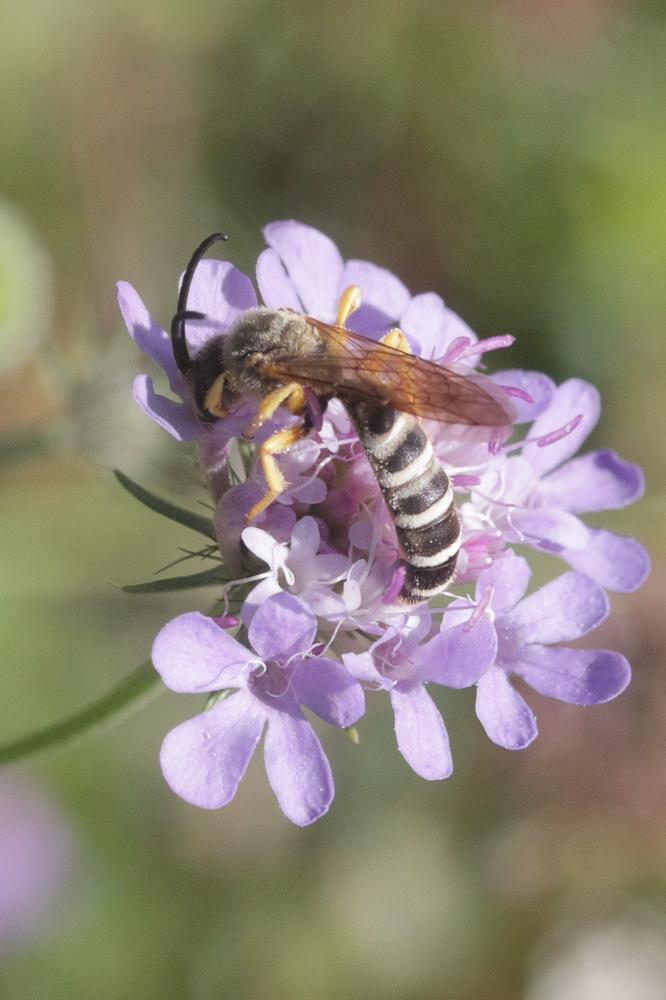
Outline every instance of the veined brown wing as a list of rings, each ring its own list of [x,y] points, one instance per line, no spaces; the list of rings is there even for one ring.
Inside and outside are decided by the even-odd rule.
[[[324,323],[311,317],[306,317],[308,323],[317,329],[325,345],[325,352],[311,355],[272,355],[265,369],[268,375],[294,380],[324,393],[329,391],[341,397],[355,400],[368,399],[392,406],[397,410],[446,423],[491,426],[504,426],[512,423],[516,416],[515,409],[504,391],[487,377],[476,373],[464,374],[374,341],[340,327]]]

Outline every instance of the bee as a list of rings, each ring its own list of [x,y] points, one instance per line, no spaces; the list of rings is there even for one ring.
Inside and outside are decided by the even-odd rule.
[[[335,396],[345,406],[365,451],[392,518],[401,555],[402,579],[398,600],[413,605],[441,593],[453,578],[461,542],[461,522],[455,507],[451,484],[419,419],[496,428],[512,424],[516,410],[503,390],[488,378],[477,373],[461,374],[453,369],[412,355],[403,332],[393,328],[378,343],[346,329],[346,321],[360,304],[360,290],[353,285],[342,294],[335,325],[287,309],[253,308],[243,313],[227,331],[214,337],[191,359],[185,337],[185,322],[207,317],[187,309],[188,294],[197,265],[213,243],[227,236],[213,233],[196,249],[185,271],[171,331],[174,355],[202,421],[210,422],[223,418],[236,400],[250,396],[261,400],[256,415],[243,434],[250,439],[281,405],[303,418],[300,424],[277,431],[257,448],[268,488],[266,494],[246,515],[248,525],[287,487],[275,458],[312,430],[328,402]]]

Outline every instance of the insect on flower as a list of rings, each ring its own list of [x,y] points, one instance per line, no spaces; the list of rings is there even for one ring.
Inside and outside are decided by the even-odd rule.
[[[402,558],[398,570],[398,600],[411,605],[441,593],[453,577],[461,541],[461,526],[448,476],[436,457],[419,417],[446,423],[501,428],[509,427],[517,415],[506,393],[488,378],[473,372],[464,372],[413,356],[402,331],[391,328],[378,343],[346,329],[346,321],[361,305],[360,289],[353,285],[342,292],[335,325],[287,309],[253,308],[244,312],[228,331],[212,338],[192,359],[185,337],[186,321],[207,319],[202,313],[187,310],[188,294],[197,265],[213,243],[227,236],[215,233],[202,242],[193,255],[185,272],[171,329],[174,358],[188,385],[201,420],[209,423],[225,417],[234,401],[247,397],[260,398],[259,411],[242,433],[250,440],[282,405],[302,419],[301,423],[276,432],[259,446],[258,451],[268,489],[246,516],[249,525],[287,486],[274,456],[286,451],[317,425],[329,401],[336,396],[348,411],[393,519]]]

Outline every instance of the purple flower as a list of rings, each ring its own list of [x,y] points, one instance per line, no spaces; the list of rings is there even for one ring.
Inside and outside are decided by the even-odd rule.
[[[599,419],[600,403],[598,391],[586,381],[571,379],[549,392],[546,381],[539,386],[533,372],[528,382],[539,402],[536,418],[518,455],[511,455],[512,446],[481,470],[479,487],[472,489],[472,503],[463,507],[463,514],[471,528],[487,528],[489,519],[504,541],[513,544],[525,543],[561,558],[608,589],[631,592],[641,586],[649,572],[649,556],[636,540],[598,528],[588,528],[578,514],[621,508],[632,503],[642,495],[645,486],[641,470],[611,451],[598,451],[572,458]],[[512,372],[497,377],[517,384],[519,373]]]
[[[429,615],[407,617],[403,627],[391,627],[365,652],[343,654],[343,662],[352,675],[376,688],[388,691],[395,717],[395,728],[399,750],[416,773],[428,780],[444,779],[452,773],[452,762],[447,731],[441,715],[424,686],[429,682],[455,688],[463,688],[476,683],[494,661],[497,651],[497,638],[489,619],[482,619],[472,630],[467,630],[464,623],[450,625],[445,618],[441,631],[428,641],[421,642],[429,634],[431,625]]]
[[[0,951],[36,934],[50,915],[54,915],[64,887],[70,874],[74,851],[72,834],[56,808],[40,790],[26,782],[5,778],[0,785]]]
[[[255,613],[247,633],[253,652],[225,632],[214,620],[197,613],[184,614],[163,627],[153,646],[153,663],[167,686],[176,692],[199,693],[236,689],[234,693],[170,732],[162,745],[161,760],[164,777],[175,792],[187,801],[207,809],[219,808],[231,800],[265,728],[264,757],[269,782],[285,815],[297,825],[309,825],[328,810],[335,792],[330,767],[319,740],[298,706],[304,705],[332,726],[349,727],[365,712],[362,688],[336,660],[311,655],[317,627],[315,616],[305,604],[291,595],[282,593],[269,598]]]
[[[514,674],[543,695],[579,705],[593,705],[612,700],[625,689],[630,679],[630,666],[621,654],[604,650],[578,649],[560,645],[586,635],[606,619],[609,609],[608,599],[600,585],[580,572],[567,572],[525,598],[531,572],[525,559],[510,554],[495,561],[491,567],[480,574],[476,590],[480,610],[487,609],[493,619],[497,635],[497,657],[478,680],[476,711],[489,737],[497,744],[508,749],[523,749],[537,736],[536,720],[530,708],[508,680]],[[462,616],[467,614],[459,601],[448,614]]]
[[[173,730],[164,741],[161,763],[169,785],[186,800],[209,809],[230,802],[262,733],[268,777],[285,814],[297,824],[309,824],[328,810],[334,791],[328,760],[299,706],[305,706],[334,726],[347,727],[362,715],[365,701],[360,683],[390,693],[399,750],[417,773],[430,780],[448,777],[452,768],[447,729],[426,685],[456,688],[477,685],[477,713],[491,739],[512,750],[527,746],[537,735],[535,716],[509,680],[515,674],[543,694],[588,706],[616,697],[629,681],[629,666],[621,654],[562,645],[590,632],[608,615],[608,602],[602,587],[632,591],[642,583],[650,567],[646,552],[635,540],[584,524],[581,514],[624,507],[643,494],[642,472],[609,450],[573,457],[599,417],[599,393],[585,381],[572,379],[558,386],[544,373],[508,369],[494,375],[498,396],[511,396],[525,437],[507,438],[508,430],[425,421],[427,433],[457,495],[463,533],[455,585],[476,584],[476,602],[445,591],[442,626],[435,635],[428,607],[408,611],[396,602],[405,570],[393,520],[347,412],[337,398],[322,413],[314,391],[306,389],[312,431],[276,459],[287,488],[246,528],[245,517],[267,491],[261,462],[248,463],[246,445],[228,469],[228,445],[255,412],[258,400],[242,400],[228,418],[202,424],[173,357],[170,339],[128,284],[119,283],[119,303],[132,337],[165,373],[173,397],[159,396],[147,375],[137,377],[134,396],[151,418],[180,440],[197,440],[215,504],[215,528],[223,561],[231,577],[223,594],[240,605],[241,632],[233,639],[223,626],[230,622],[187,613],[168,624],[155,640],[154,663],[169,688],[188,693],[213,692],[206,711]],[[264,229],[267,247],[257,259],[256,280],[261,299],[271,309],[287,308],[334,323],[341,295],[351,284],[359,287],[363,304],[349,317],[349,328],[376,340],[395,325],[404,330],[413,353],[471,375],[488,352],[511,345],[507,333],[482,340],[432,292],[413,296],[397,277],[370,261],[344,260],[333,242],[317,230],[294,221],[280,221]],[[189,348],[194,355],[211,337],[223,334],[259,299],[250,280],[227,262],[204,260],[196,268],[187,307],[208,317],[186,323]],[[574,568],[525,598],[530,569],[512,550],[520,544],[560,557]],[[259,430],[255,444],[297,418],[283,409]],[[345,663],[315,654],[323,645]]]

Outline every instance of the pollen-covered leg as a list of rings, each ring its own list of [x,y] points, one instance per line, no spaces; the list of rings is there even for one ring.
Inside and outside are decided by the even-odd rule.
[[[259,448],[259,456],[268,487],[268,491],[262,499],[250,509],[245,518],[246,525],[250,525],[262,511],[266,509],[285,489],[287,484],[279,468],[274,456],[285,451],[303,437],[304,431],[303,426],[295,426],[278,432],[266,440]]]
[[[362,299],[360,288],[355,285],[350,285],[341,295],[339,302],[336,320],[336,326],[345,327],[347,319],[360,307]]]
[[[260,427],[272,418],[278,407],[285,403],[292,413],[301,413],[305,407],[305,394],[302,386],[296,382],[291,382],[272,391],[262,400],[256,415],[249,425],[243,430],[243,437],[252,438]]]
[[[380,343],[392,348],[399,350],[404,353],[411,354],[411,352],[408,341],[404,333],[398,328],[392,328],[381,338]]]
[[[222,402],[226,376],[223,372],[214,382],[206,395],[204,402],[204,407],[211,415],[221,418],[226,417],[228,413]]]

